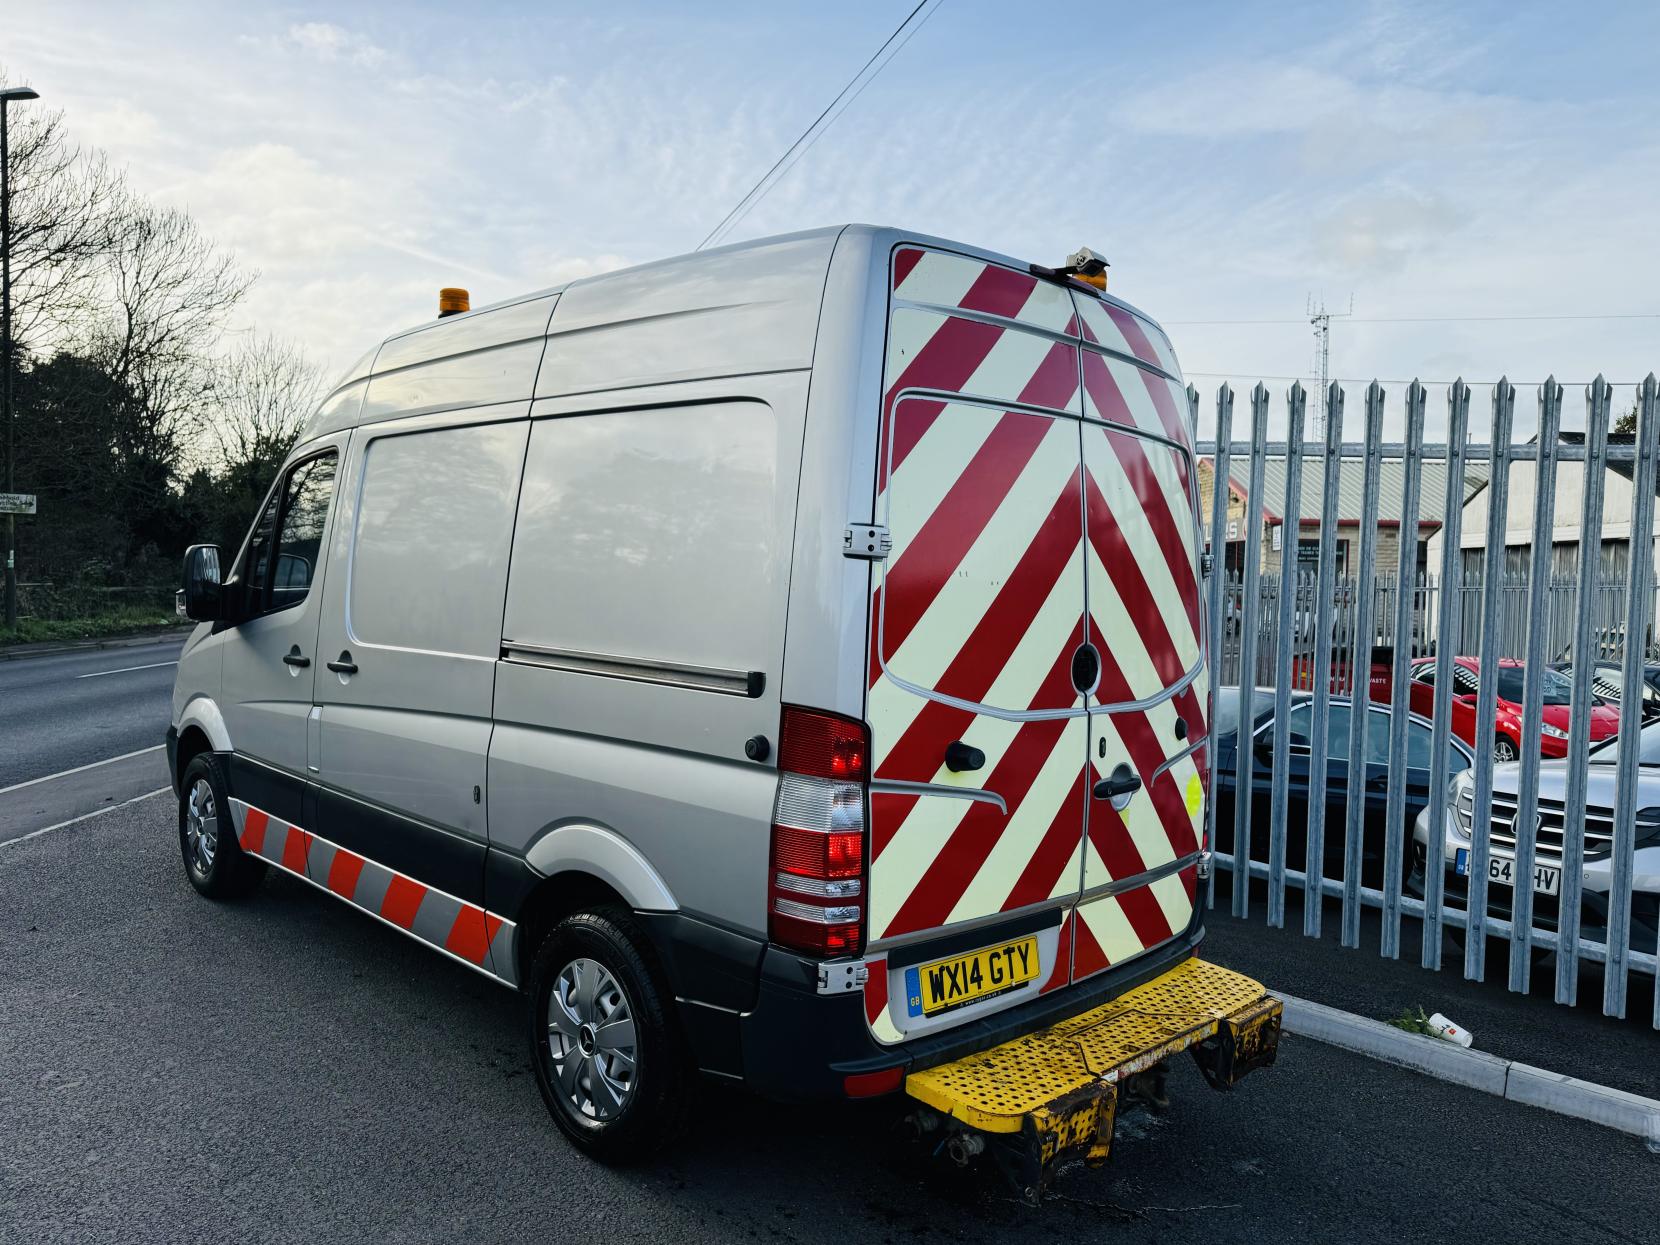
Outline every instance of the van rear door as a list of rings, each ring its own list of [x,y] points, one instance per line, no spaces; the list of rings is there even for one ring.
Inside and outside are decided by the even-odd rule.
[[[904,244],[892,253],[885,392],[875,517],[889,528],[892,550],[872,578],[867,712],[873,751],[867,1012],[876,1036],[891,1042],[1002,1009],[1170,941],[1189,924],[1202,810],[1203,673],[1188,406],[1164,335],[1123,308],[995,262]],[[1143,784],[1126,798],[1093,800],[1090,788],[1125,765]],[[986,987],[942,1006],[938,984],[955,973]],[[1038,965],[1010,958],[1035,946]]]
[[[1070,943],[1061,926],[1080,889],[1088,712],[1071,670],[1085,637],[1077,321],[1068,290],[1009,268],[935,250],[901,246],[893,254],[886,385],[876,513],[893,538],[890,555],[873,577],[868,706],[873,748],[872,851],[869,935],[876,950],[890,949],[866,1001],[876,1033],[891,1040],[1008,1005],[1070,979]],[[942,1008],[937,997],[918,997],[927,948],[940,930],[982,928],[987,942],[1017,945],[1021,955],[1000,990]]]
[[[1189,402],[1172,352],[1160,329],[1124,308],[1080,293],[1077,299],[1082,331],[1083,449],[1089,637],[1102,656],[1099,683],[1089,696],[1091,784],[1127,775],[1141,784],[1133,793],[1090,799],[1081,898],[1073,922],[1074,981],[1132,958],[1184,932],[1191,920],[1204,821],[1207,676],[1205,669]]]

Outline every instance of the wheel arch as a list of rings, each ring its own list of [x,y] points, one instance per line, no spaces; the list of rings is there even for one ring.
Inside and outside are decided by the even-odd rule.
[[[215,751],[211,738],[199,724],[191,723],[179,732],[173,778],[175,790],[182,791],[183,777],[186,770],[193,759],[202,753]]]
[[[542,880],[524,899],[517,922],[517,935],[514,941],[514,979],[523,988],[528,987],[531,962],[545,937],[560,920],[577,912],[606,907],[629,907],[627,899],[603,879],[579,867],[560,871]]]
[[[200,733],[208,742],[211,749],[218,752],[229,752],[233,750],[232,742],[222,714],[217,703],[204,695],[192,698],[186,705],[176,725],[181,746],[180,772],[186,762],[182,759],[184,737],[192,730]]]
[[[514,955],[518,981],[527,981],[529,963],[546,932],[563,917],[591,907],[616,906],[635,912],[679,910],[679,905],[662,876],[634,846],[614,831],[590,824],[562,824],[545,832],[533,842],[524,860],[542,878],[526,897],[514,919],[518,926]]]

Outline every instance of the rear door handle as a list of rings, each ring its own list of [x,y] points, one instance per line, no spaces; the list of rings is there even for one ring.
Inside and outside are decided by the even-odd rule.
[[[356,674],[359,668],[352,660],[349,651],[343,651],[338,659],[326,662],[326,666],[330,671],[341,674]]]
[[[1093,786],[1093,796],[1097,799],[1111,799],[1131,795],[1140,790],[1143,784],[1141,778],[1125,766],[1121,766],[1108,778],[1100,780]]]
[[[301,668],[308,668],[311,664],[311,660],[301,654],[296,645],[290,652],[284,655],[282,659],[284,663],[292,667]]]

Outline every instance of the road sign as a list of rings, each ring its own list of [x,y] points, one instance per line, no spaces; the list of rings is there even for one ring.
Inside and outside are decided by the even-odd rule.
[[[19,514],[32,515],[36,513],[36,495],[16,493],[0,493],[0,514]]]

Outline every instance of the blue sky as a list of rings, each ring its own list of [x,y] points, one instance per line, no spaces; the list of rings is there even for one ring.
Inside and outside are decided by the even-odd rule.
[[[1111,259],[1113,289],[1167,323],[1184,365],[1207,395],[1221,377],[1308,375],[1314,347],[1307,324],[1200,324],[1190,321],[1302,318],[1309,294],[1368,317],[1660,312],[1660,89],[1644,61],[1660,43],[1660,5],[1339,3],[1146,5],[950,0],[782,183],[739,226],[732,239],[849,220],[895,223],[1051,262],[1084,243]],[[466,284],[479,302],[693,248],[908,11],[910,4],[208,4],[6,0],[4,70],[67,111],[73,133],[108,150],[154,198],[183,205],[263,275],[242,320],[296,339],[331,366],[344,366],[381,333],[428,317],[438,285]],[[1449,376],[1634,380],[1660,364],[1660,320],[1356,323],[1333,332],[1335,375]]]

